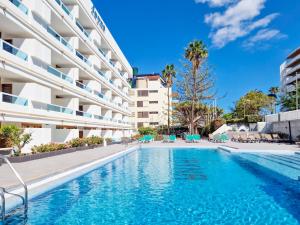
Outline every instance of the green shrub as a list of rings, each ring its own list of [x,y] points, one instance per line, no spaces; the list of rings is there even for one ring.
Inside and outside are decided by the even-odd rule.
[[[107,144],[111,144],[113,140],[110,138],[106,138],[106,140]]]
[[[101,138],[103,137],[93,136],[85,139],[87,140],[85,141],[87,145],[88,143],[89,147],[91,145],[98,145],[103,144],[103,138]]]
[[[79,147],[85,146],[87,144],[87,140],[83,138],[77,138],[70,140],[68,143],[70,146],[74,148]]]
[[[59,144],[55,143],[52,143],[48,144],[43,144],[38,146],[34,146],[32,149],[32,152],[33,154],[40,153],[50,152],[57,151],[65,149],[70,148],[70,145],[66,144]]]
[[[155,136],[157,135],[157,131],[154,129],[150,127],[140,127],[138,130],[139,134],[142,135],[151,135]]]
[[[0,128],[0,139],[1,147],[16,147],[17,152],[16,150],[15,154],[18,155],[20,155],[22,150],[26,144],[28,144],[32,139],[31,137],[32,135],[28,133],[24,133],[24,129],[22,129],[18,127],[15,125],[5,125]]]

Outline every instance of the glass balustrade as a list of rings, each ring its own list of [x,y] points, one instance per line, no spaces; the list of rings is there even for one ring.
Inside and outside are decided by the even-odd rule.
[[[76,56],[86,63],[91,67],[92,65],[90,61],[83,55],[78,51],[76,49]]]
[[[24,5],[21,1],[17,0],[8,0],[12,3],[24,13],[24,14],[28,15],[29,10],[27,6]]]
[[[60,0],[55,0],[57,3],[69,17],[73,20],[74,20],[74,17],[71,12],[65,4]]]
[[[59,71],[51,66],[48,66],[47,71],[52,74],[55,75],[55,76],[60,78],[64,80],[70,82],[68,83],[73,83],[73,79],[71,78],[67,75]]]
[[[70,50],[73,52],[73,49],[71,45],[60,35],[51,27],[49,26],[47,26],[47,32],[57,39],[60,42]]]
[[[76,82],[76,86],[82,89],[91,93],[93,92],[91,88],[90,88],[86,85],[77,81]]]
[[[71,109],[63,107],[56,105],[51,104],[47,104],[47,110],[50,111],[62,113],[69,114],[73,114],[74,111]]]
[[[93,117],[92,114],[86,112],[80,111],[76,111],[76,115],[79,116],[88,118],[92,118]]]
[[[24,98],[14,95],[6,93],[1,92],[3,93],[1,93],[1,98],[2,102],[13,104],[24,106],[28,106],[28,100]]]
[[[76,21],[76,24],[79,29],[83,32],[86,37],[90,39],[90,35],[89,34],[80,23],[77,19]]]
[[[25,61],[28,61],[28,55],[22,51],[11,44],[5,41],[0,39],[0,48],[7,52],[9,52],[9,53],[14,55]]]

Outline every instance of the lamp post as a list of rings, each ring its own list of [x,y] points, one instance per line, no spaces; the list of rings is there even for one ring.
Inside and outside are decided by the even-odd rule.
[[[299,108],[299,104],[298,97],[299,99],[298,92],[298,72],[296,72],[296,110],[300,109]]]

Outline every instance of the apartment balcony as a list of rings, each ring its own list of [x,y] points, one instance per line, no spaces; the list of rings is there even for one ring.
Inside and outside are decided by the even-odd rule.
[[[0,49],[1,49],[25,61],[28,61],[28,54],[27,54],[14,46],[9,43],[4,41],[5,40],[0,39]]]
[[[108,98],[103,98],[96,92],[84,84],[83,84],[79,82],[75,82],[72,78],[55,68],[50,65],[49,64],[46,68],[46,69],[42,67],[37,67],[41,69],[42,69],[52,76],[59,78],[63,81],[73,86],[73,88],[77,86],[78,87],[83,90],[87,93],[92,94],[90,95],[92,98],[90,99],[94,99],[93,97],[96,97],[97,99],[101,98],[101,104],[103,104],[107,106],[108,107],[112,107],[113,109],[127,113],[130,113],[123,108],[115,105],[110,102]],[[29,55],[20,50],[12,45],[0,39],[0,51],[1,49],[10,54],[17,57],[18,58],[27,63],[28,63]],[[85,95],[84,95],[84,97],[89,97]],[[35,67],[31,67],[29,68],[33,68]],[[92,100],[92,102],[94,101],[96,100]],[[56,84],[58,84],[57,81]]]
[[[8,0],[12,3],[24,13],[24,14],[28,15],[29,10],[27,6],[24,5],[21,1],[17,0]]]
[[[4,116],[14,115],[18,114],[21,118],[22,116],[26,117],[27,116],[33,120],[39,121],[44,118],[50,119],[52,121],[67,121],[77,123],[82,123],[83,125],[87,123],[94,125],[100,125],[121,126],[121,128],[126,128],[127,124],[121,121],[114,121],[111,119],[81,111],[76,111],[72,109],[52,104],[48,104],[31,100],[14,95],[9,94],[0,92],[0,108]],[[96,119],[98,122],[94,123]]]

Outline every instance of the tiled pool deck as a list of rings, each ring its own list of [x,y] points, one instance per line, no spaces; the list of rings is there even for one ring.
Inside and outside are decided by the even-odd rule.
[[[38,180],[73,169],[81,165],[89,163],[112,155],[126,150],[130,146],[136,146],[139,144],[135,143],[128,146],[119,144],[100,148],[76,152],[42,159],[21,163],[13,163],[16,169],[27,183],[31,183]],[[236,149],[236,151],[251,151],[255,152],[262,151],[268,152],[275,151],[279,153],[287,153],[295,151],[299,151],[299,147],[296,145],[261,143],[238,143],[230,142],[221,144],[219,143],[213,143],[203,140],[199,143],[189,143],[179,140],[175,143],[170,143],[154,142],[146,144],[142,144],[143,146],[152,147],[214,147],[225,146]],[[0,187],[11,188],[18,186],[18,182],[9,169],[5,164],[0,167]]]

